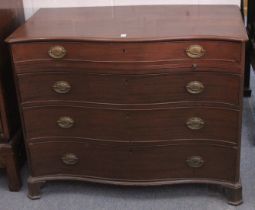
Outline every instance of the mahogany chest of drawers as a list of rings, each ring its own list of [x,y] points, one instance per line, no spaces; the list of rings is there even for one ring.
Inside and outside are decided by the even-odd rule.
[[[29,197],[35,199],[40,197],[40,185],[46,181],[72,179],[114,184],[142,186],[184,183],[200,183],[219,184],[227,189],[229,202],[233,204],[241,204],[242,198],[239,170],[240,158],[240,141],[242,110],[243,68],[246,36],[239,8],[234,6],[129,6],[125,7],[42,9],[24,25],[8,38],[12,51],[20,108],[22,115],[30,170],[29,185]]]

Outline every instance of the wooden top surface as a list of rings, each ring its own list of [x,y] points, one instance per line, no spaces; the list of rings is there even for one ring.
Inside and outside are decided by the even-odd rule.
[[[69,8],[61,8],[41,9],[20,28],[6,40],[9,42],[19,42],[35,40],[78,40],[101,41],[142,41],[165,40],[194,39],[218,39],[244,41],[247,40],[246,32],[238,6],[224,5],[166,5],[154,6],[127,6],[105,7]]]

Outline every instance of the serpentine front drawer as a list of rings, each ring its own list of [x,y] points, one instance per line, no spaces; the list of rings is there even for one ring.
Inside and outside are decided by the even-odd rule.
[[[23,109],[24,121],[26,128],[28,141],[35,141],[39,138],[52,137],[73,137],[111,141],[145,142],[150,141],[155,142],[159,141],[184,140],[209,140],[219,142],[227,142],[238,143],[238,138],[239,132],[238,128],[239,110],[200,106],[196,107],[183,107],[159,109],[145,109],[147,108],[133,110],[131,109],[121,109],[97,108],[77,106],[44,106],[36,107],[27,107]]]
[[[234,166],[237,162],[237,158],[236,149],[219,146],[208,146],[200,144],[192,144],[160,146],[138,146],[101,143],[95,141],[77,142],[70,139],[64,142],[58,141],[35,143],[30,143],[29,148],[31,159],[32,175],[40,177],[44,176],[47,177],[55,176],[66,177],[74,177],[79,176],[84,178],[89,181],[98,181],[106,183],[113,183],[125,185],[155,185],[161,182],[167,184],[179,179],[183,180],[187,179],[194,180],[198,179],[233,182],[236,181]]]
[[[212,60],[215,62],[233,62],[237,64],[241,62],[241,44],[237,42],[225,41],[213,41],[195,40],[193,41],[158,42],[132,43],[116,43],[78,42],[34,42],[26,44],[16,44],[12,47],[14,52],[13,54],[15,62],[27,62],[37,60],[45,61],[54,59],[59,62],[63,60],[72,61],[110,62],[158,62],[162,61],[177,62],[181,62],[185,61],[194,62],[194,59],[201,60]]]
[[[239,75],[224,74],[212,72],[191,72],[173,73],[151,74],[132,75],[114,74],[91,74],[74,70],[64,72],[32,73],[20,74],[18,77],[21,99],[23,104],[37,103],[54,101],[58,100],[63,101],[74,102],[78,101],[92,103],[117,104],[138,104],[142,105],[147,104],[192,102],[203,101],[208,103],[238,106],[240,105],[239,95],[237,93],[240,88],[240,81],[241,79]]]

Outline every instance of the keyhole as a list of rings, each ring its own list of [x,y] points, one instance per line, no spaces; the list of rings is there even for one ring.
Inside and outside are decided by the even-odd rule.
[[[198,65],[196,64],[192,64],[192,67],[195,71],[197,69]]]
[[[124,52],[122,53],[126,53],[126,49],[121,50]]]

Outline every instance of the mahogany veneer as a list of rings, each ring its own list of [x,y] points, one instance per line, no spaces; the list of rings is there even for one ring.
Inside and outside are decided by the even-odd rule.
[[[11,46],[15,71],[15,75],[30,167],[29,188],[29,197],[35,199],[40,197],[40,186],[46,181],[71,179],[123,185],[156,185],[186,183],[198,183],[217,184],[225,187],[230,203],[236,205],[242,203],[242,190],[239,171],[240,159],[240,143],[245,42],[247,38],[239,8],[234,6],[128,6],[122,7],[42,9],[7,39]]]
[[[9,189],[13,191],[19,190],[21,184],[18,169],[22,147],[21,141],[22,137],[20,130],[20,123],[14,83],[13,81],[10,55],[7,44],[3,40],[12,33],[20,24],[24,22],[23,5],[22,0],[1,0],[0,7],[0,167],[6,168],[7,174],[9,181]]]

